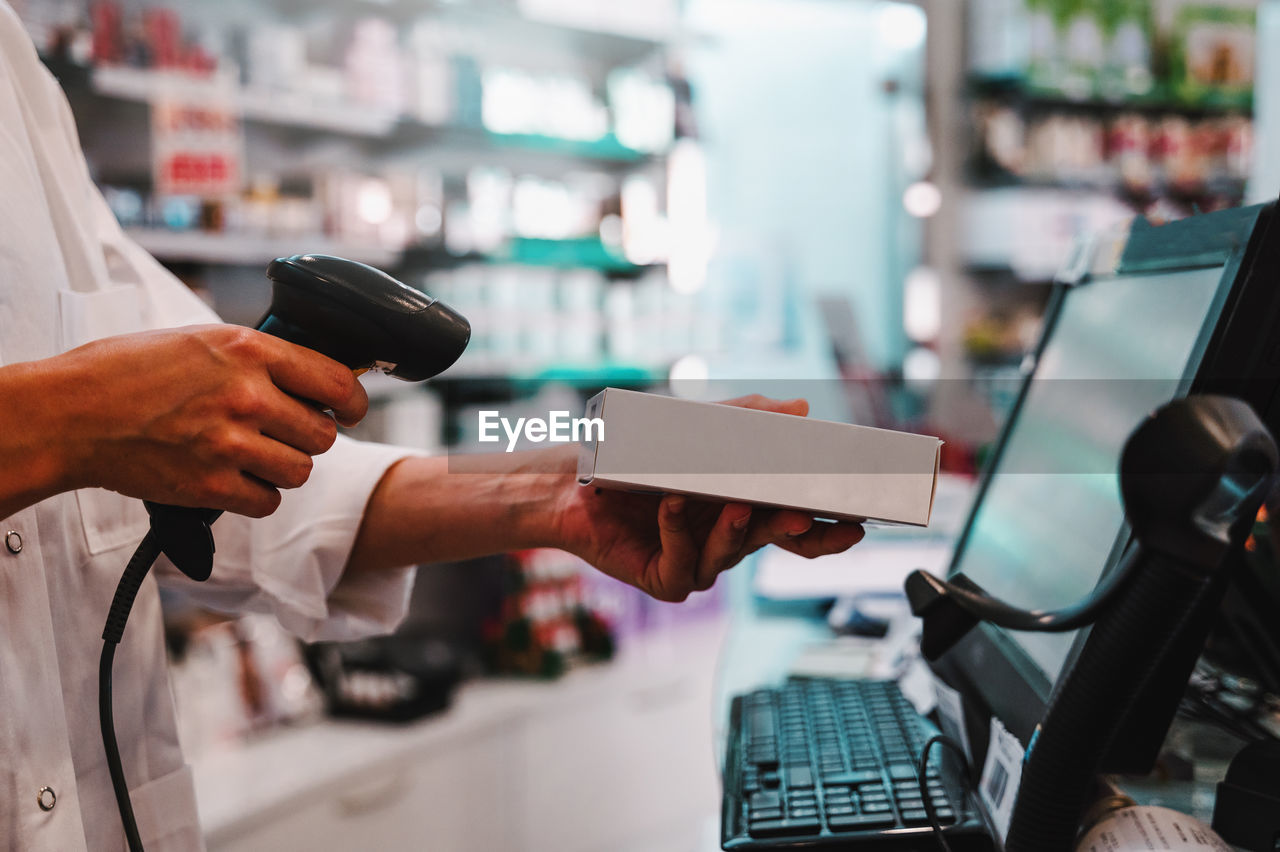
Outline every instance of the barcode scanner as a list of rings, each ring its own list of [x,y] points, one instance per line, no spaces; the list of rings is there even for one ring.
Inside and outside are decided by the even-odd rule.
[[[256,329],[323,354],[357,371],[376,370],[406,381],[422,381],[443,372],[459,358],[471,337],[468,320],[448,306],[368,265],[332,256],[307,254],[273,260],[266,270],[272,286],[272,302]],[[211,526],[222,510],[181,507],[146,502],[151,528],[132,557],[118,585],[103,633],[104,644],[99,670],[99,714],[109,769],[130,852],[142,850],[114,734],[111,695],[112,660],[140,584],[161,552],[187,576],[196,581],[206,581],[212,572],[214,542]]]

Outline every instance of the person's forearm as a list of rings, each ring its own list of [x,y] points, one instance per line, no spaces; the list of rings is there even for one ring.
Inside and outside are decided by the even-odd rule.
[[[411,564],[456,560],[528,548],[562,546],[557,522],[559,507],[567,487],[573,484],[575,454],[572,447],[524,453],[443,457],[409,457],[395,464],[385,475],[371,497],[346,570],[377,570]]]
[[[0,368],[0,472],[0,518],[8,517],[48,497],[73,487],[68,477],[68,467],[61,443],[65,431],[57,421],[60,398],[65,396],[61,378],[50,361],[20,363]]]

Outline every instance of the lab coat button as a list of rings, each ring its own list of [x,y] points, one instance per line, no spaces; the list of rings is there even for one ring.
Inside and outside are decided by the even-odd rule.
[[[43,786],[38,789],[37,800],[39,806],[42,810],[47,812],[53,810],[56,803],[56,793],[50,786]]]
[[[21,536],[17,531],[9,530],[5,536],[5,544],[10,553],[17,554],[21,552],[23,544]]]

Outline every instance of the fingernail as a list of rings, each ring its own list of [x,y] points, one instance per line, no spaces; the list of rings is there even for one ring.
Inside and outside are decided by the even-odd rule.
[[[741,517],[731,521],[731,527],[736,531],[744,530],[747,526],[751,517],[751,512],[749,508]]]
[[[668,504],[669,511],[677,514],[683,512],[685,505],[685,498],[681,496],[677,496],[669,499]]]
[[[812,527],[812,521],[801,528],[792,529],[787,531],[786,535],[791,538],[798,537],[808,532]]]

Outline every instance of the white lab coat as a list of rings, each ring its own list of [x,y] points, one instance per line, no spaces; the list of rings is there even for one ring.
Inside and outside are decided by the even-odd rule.
[[[0,521],[0,849],[112,852],[125,846],[104,756],[96,710],[97,668],[103,623],[120,573],[148,524],[141,502],[96,488],[57,496]],[[260,522],[226,514],[214,526],[217,550],[212,579],[201,585],[186,580],[162,559],[141,590],[114,664],[114,707],[120,749],[140,830],[148,852],[201,849],[191,774],[179,748],[162,635],[157,582],[180,589],[202,603],[222,609],[268,611],[304,638],[345,638],[391,628],[403,616],[413,575],[410,567],[370,577],[341,576],[370,491],[403,450],[343,441],[318,459],[308,485],[287,493],[278,512]],[[203,303],[123,234],[89,177],[67,101],[43,66],[12,8],[0,0],[0,365],[46,358],[100,336],[217,320]],[[41,787],[53,788],[57,804],[45,811],[36,802]],[[3,399],[0,404],[22,407],[23,399]]]

